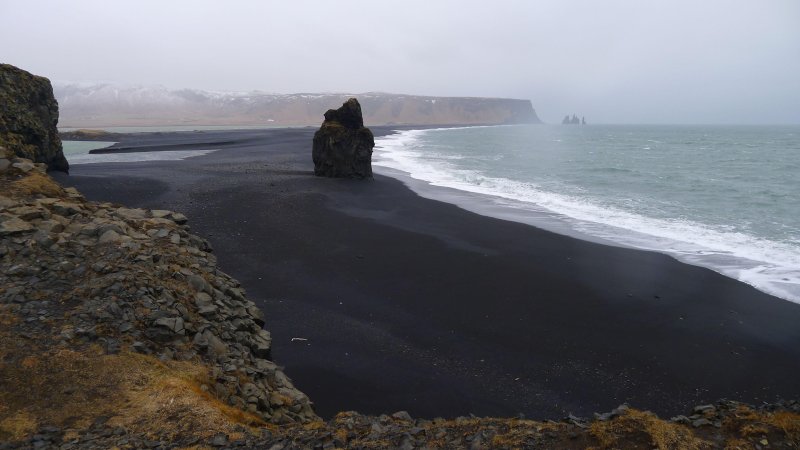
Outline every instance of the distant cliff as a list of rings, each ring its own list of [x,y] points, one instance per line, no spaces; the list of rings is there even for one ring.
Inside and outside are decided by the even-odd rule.
[[[29,159],[37,163],[46,163],[50,170],[68,171],[68,164],[62,152],[62,145],[57,130],[59,110],[50,81],[46,78],[37,76],[9,64],[0,64],[0,144],[19,157]]]
[[[120,87],[108,84],[89,85],[69,84],[56,84],[55,93],[61,107],[62,127],[144,126],[163,125],[270,125],[281,126],[320,125],[319,112],[339,106],[354,94],[272,94],[261,92],[236,93],[193,90],[172,90],[161,87]],[[433,97],[378,93],[357,94],[365,113],[364,122],[369,125],[455,125],[541,123],[529,100],[467,97]]]

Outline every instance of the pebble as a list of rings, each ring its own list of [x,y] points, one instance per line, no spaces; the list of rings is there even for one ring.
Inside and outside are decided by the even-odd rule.
[[[696,428],[704,426],[708,426],[712,425],[712,422],[707,419],[703,418],[701,418],[692,421],[692,426]]]

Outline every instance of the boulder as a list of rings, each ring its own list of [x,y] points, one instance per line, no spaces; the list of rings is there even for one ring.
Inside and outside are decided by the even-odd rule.
[[[315,168],[314,173],[318,176],[365,179],[372,179],[371,157],[374,145],[374,138],[372,133],[368,128],[364,127],[361,107],[356,98],[350,98],[337,110],[331,109],[324,114],[325,119],[320,128],[314,135],[312,155]]]
[[[0,64],[0,145],[19,157],[48,165],[48,170],[68,172],[68,163],[63,154],[61,140],[58,134],[57,125],[59,114],[58,104],[54,96],[50,81],[46,78],[33,75],[9,64]]]

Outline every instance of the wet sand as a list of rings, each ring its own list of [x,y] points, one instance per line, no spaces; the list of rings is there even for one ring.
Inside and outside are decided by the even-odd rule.
[[[69,175],[55,175],[63,184],[78,187],[89,199],[119,202],[130,206],[178,210],[188,215],[193,231],[211,240],[221,268],[242,283],[250,298],[263,308],[273,337],[273,356],[326,417],[343,410],[378,413],[406,410],[416,417],[491,415],[557,419],[569,413],[584,415],[608,410],[624,402],[668,416],[686,412],[688,407],[722,398],[751,402],[800,397],[800,305],[773,297],[710,270],[681,263],[665,255],[586,242],[525,225],[478,215],[449,204],[420,197],[398,180],[379,175],[371,182],[317,178],[312,175],[310,128],[122,135],[118,145],[127,151],[219,148],[217,152],[185,160],[73,165]],[[375,127],[376,137],[392,129]]]

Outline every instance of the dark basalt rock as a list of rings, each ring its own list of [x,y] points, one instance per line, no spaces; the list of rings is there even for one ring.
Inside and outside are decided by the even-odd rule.
[[[372,132],[367,128],[363,126],[363,119],[360,105],[356,98],[351,98],[338,109],[330,109],[324,114],[325,120],[318,131],[314,134],[312,156],[315,168],[314,173],[318,176],[365,179],[372,178],[371,160],[374,144],[374,138]]]
[[[35,75],[8,64],[0,64],[0,145],[22,158],[26,158],[38,163],[48,164],[48,170],[68,171],[68,163],[63,154],[61,140],[58,134],[57,125],[59,114],[58,104],[54,96],[50,81],[46,78]]]

